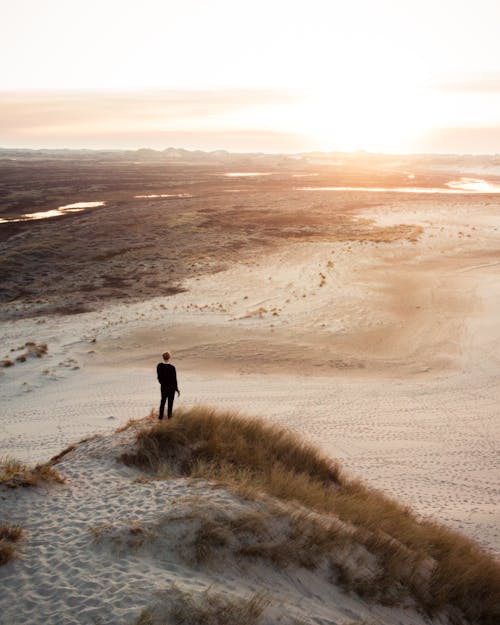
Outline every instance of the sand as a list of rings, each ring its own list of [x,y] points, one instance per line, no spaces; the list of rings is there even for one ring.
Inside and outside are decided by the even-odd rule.
[[[164,349],[172,351],[182,393],[175,406],[206,404],[239,410],[288,426],[341,462],[344,469],[412,507],[416,513],[463,532],[493,554],[500,555],[499,465],[500,335],[500,204],[496,195],[430,197],[362,192],[291,192],[265,175],[262,180],[230,178],[213,184],[210,197],[202,201],[190,184],[175,186],[176,193],[191,193],[192,197],[114,201],[105,195],[106,210],[61,218],[60,225],[36,224],[35,246],[27,229],[7,239],[2,250],[12,267],[1,293],[7,294],[0,323],[1,354],[14,364],[0,368],[0,454],[33,463],[46,460],[71,443],[96,434],[109,436],[89,441],[63,461],[60,471],[69,478],[69,487],[1,492],[0,522],[20,523],[29,533],[20,560],[0,569],[0,612],[9,623],[130,623],[158,590],[175,582],[197,594],[216,582],[211,575],[186,569],[175,553],[160,565],[152,554],[109,554],[113,543],[92,545],[92,528],[110,522],[118,533],[137,518],[154,521],[194,494],[183,480],[130,486],[134,475],[113,460],[129,434],[111,435],[121,423],[147,414],[160,400],[155,368]],[[266,583],[299,621],[313,615],[317,624],[345,623],[365,619],[386,623],[421,623],[417,614],[362,605],[326,588],[302,570],[282,575],[256,569],[246,578],[230,569],[215,584],[241,596]],[[208,485],[199,484],[197,496],[231,507],[246,505],[221,489],[215,496]],[[19,360],[29,341],[48,346],[47,354]],[[172,228],[160,230],[168,207]],[[143,194],[169,191],[151,184]],[[92,239],[101,218],[106,227]]]
[[[244,598],[263,591],[270,603],[261,625],[304,623],[330,625],[367,621],[392,625],[423,625],[430,622],[409,605],[385,607],[364,602],[342,591],[333,582],[326,566],[314,571],[294,566],[283,569],[258,560],[238,561],[229,557],[203,565],[193,562],[192,538],[195,528],[216,515],[252,513],[258,504],[241,499],[222,488],[215,489],[202,479],[194,482],[184,478],[155,481],[137,480],[138,472],[117,462],[116,458],[131,446],[135,432],[128,431],[86,441],[64,457],[56,469],[68,480],[65,485],[32,490],[10,491],[3,498],[3,513],[8,515],[12,523],[21,523],[28,533],[28,547],[22,549],[22,558],[0,569],[2,623],[20,624],[79,625],[135,623],[141,611],[160,600],[171,602],[176,590],[182,590],[195,599],[208,589],[230,598]],[[358,569],[362,563],[358,553]]]
[[[2,324],[4,354],[30,340],[48,343],[48,354],[1,370],[0,453],[32,462],[47,459],[69,443],[94,433],[109,431],[129,418],[146,415],[159,399],[154,369],[164,348],[172,349],[182,392],[176,406],[203,403],[234,408],[285,424],[338,458],[346,469],[412,506],[419,513],[461,530],[489,549],[500,554],[498,478],[500,331],[497,314],[500,307],[499,254],[500,222],[496,205],[475,199],[467,205],[448,201],[391,203],[363,209],[359,218],[374,219],[381,225],[406,224],[424,228],[417,241],[290,241],[217,274],[198,275],[184,282],[186,292],[133,304],[109,304],[99,311],[79,315],[22,319]]]

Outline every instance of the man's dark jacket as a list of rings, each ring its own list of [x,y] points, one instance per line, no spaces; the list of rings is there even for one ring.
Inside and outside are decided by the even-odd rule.
[[[157,366],[157,374],[158,380],[162,387],[166,388],[172,392],[178,391],[177,381],[176,370],[174,366],[168,363],[159,363]]]

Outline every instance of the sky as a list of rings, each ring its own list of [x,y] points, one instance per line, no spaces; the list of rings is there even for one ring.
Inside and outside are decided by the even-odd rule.
[[[191,149],[278,152],[297,152],[313,150],[363,150],[383,152],[500,153],[500,2],[496,0],[285,0],[140,0],[0,0],[0,147],[166,148],[171,146]]]

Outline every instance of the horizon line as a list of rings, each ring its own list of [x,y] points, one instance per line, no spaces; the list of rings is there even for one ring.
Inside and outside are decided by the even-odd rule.
[[[216,148],[212,150],[197,148],[189,148],[170,146],[163,148],[154,148],[145,146],[137,147],[101,147],[97,148],[91,147],[8,147],[0,145],[0,151],[51,152],[114,152],[118,153],[147,151],[162,154],[169,151],[181,151],[194,154],[199,153],[209,155],[222,152],[228,155],[251,155],[282,156],[304,156],[317,154],[326,155],[359,155],[382,156],[444,156],[465,157],[469,156],[476,157],[500,157],[500,152],[439,152],[419,151],[412,152],[374,151],[362,149],[352,150],[338,150],[334,149],[328,150],[315,149],[304,151],[244,151],[230,150],[226,148]]]

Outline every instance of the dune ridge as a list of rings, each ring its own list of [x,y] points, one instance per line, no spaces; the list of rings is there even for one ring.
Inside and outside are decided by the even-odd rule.
[[[5,591],[0,601],[0,610],[9,623],[129,623],[133,625],[154,625],[165,622],[182,623],[189,613],[195,622],[226,623],[226,615],[248,614],[248,623],[270,624],[375,622],[388,624],[461,623],[493,625],[499,617],[500,568],[495,559],[465,537],[432,523],[418,520],[406,507],[346,476],[335,462],[281,427],[231,413],[200,407],[175,412],[173,421],[158,425],[154,414],[130,422],[111,435],[92,437],[61,452],[50,464],[66,481],[36,489],[4,490],[4,514],[23,527],[26,536],[17,559],[0,568],[0,582]]]

